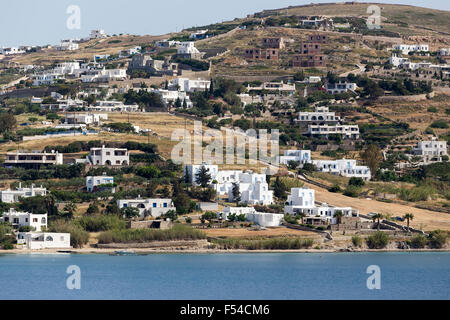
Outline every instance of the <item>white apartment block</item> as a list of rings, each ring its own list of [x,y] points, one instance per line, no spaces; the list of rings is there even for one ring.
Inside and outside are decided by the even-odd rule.
[[[125,208],[130,207],[138,208],[142,218],[146,212],[152,217],[159,217],[164,214],[171,210],[177,210],[173,203],[172,199],[161,199],[157,198],[151,199],[145,199],[138,197],[137,199],[123,200],[117,200],[117,206],[121,209]]]
[[[125,105],[123,102],[119,101],[98,101],[95,106],[90,106],[89,105],[88,110],[92,111],[103,112],[138,112],[139,110],[139,105],[135,104],[131,105]]]
[[[13,227],[17,229],[23,226],[28,226],[34,228],[34,231],[40,231],[47,227],[47,214],[35,214],[27,212],[21,212],[14,210],[16,209],[11,208],[8,212],[4,212],[2,217],[0,217],[0,222],[6,222],[11,223]]]
[[[289,161],[293,161],[298,162],[301,167],[306,163],[311,163],[311,151],[309,150],[284,150],[284,155],[279,157],[279,164],[288,165]]]
[[[280,93],[295,94],[296,90],[295,84],[286,84],[281,81],[282,82],[266,82],[264,83],[260,86],[248,86],[247,89],[248,92],[255,91],[260,91],[264,90],[269,91],[277,91]]]
[[[178,90],[176,91],[192,92],[201,91],[205,91],[210,89],[211,81],[207,80],[197,79],[198,80],[193,80],[185,78],[175,78],[175,79],[169,82],[169,87]]]
[[[298,119],[294,120],[302,124],[313,124],[317,125],[330,124],[335,124],[340,122],[341,118],[334,113],[336,112],[330,112],[328,107],[323,106],[321,107],[316,107],[314,112],[299,112]]]
[[[104,120],[108,120],[108,115],[106,114],[83,113],[82,114],[74,113],[67,113],[65,117],[65,123],[68,124],[84,124],[88,125],[99,124]]]
[[[6,155],[5,164],[6,166],[15,165],[63,165],[63,155],[56,151],[48,152],[27,152],[17,151],[15,152],[8,152]]]
[[[359,166],[356,164],[356,160],[341,159],[339,160],[313,160],[312,162],[316,167],[318,171],[323,172],[330,173],[336,175],[340,175],[346,177],[354,177],[361,178],[367,181],[371,179],[371,172],[368,166]]]
[[[393,46],[393,49],[401,51],[402,53],[406,55],[410,53],[408,52],[428,52],[430,51],[429,46],[428,44],[418,44],[412,45],[402,44],[398,44]]]
[[[59,74],[74,74],[81,69],[80,67],[80,63],[78,62],[65,62],[57,64],[55,68],[53,68],[54,73]]]
[[[33,86],[50,85],[54,84],[57,80],[61,80],[65,79],[63,74],[50,72],[48,73],[35,74],[33,77]]]
[[[33,183],[29,188],[26,187],[22,187],[20,182],[19,187],[15,190],[7,189],[9,190],[4,190],[0,191],[0,202],[9,203],[14,203],[18,202],[20,198],[25,198],[39,196],[46,196],[47,194],[47,189],[42,187],[35,187]]]
[[[117,81],[124,80],[127,78],[126,69],[105,69],[101,70],[93,70],[86,73],[86,74],[81,76],[81,78],[82,82],[87,83],[98,82],[102,82]]]
[[[283,214],[265,213],[258,212],[252,207],[225,207],[222,213],[219,213],[218,216],[224,219],[228,219],[229,215],[235,214],[238,215],[245,214],[247,221],[252,222],[262,227],[275,227],[280,226],[284,216]]]
[[[74,42],[74,40],[70,39],[68,40],[62,40],[59,46],[56,47],[57,50],[64,51],[71,51],[78,50],[79,48],[79,44]]]
[[[160,94],[162,99],[166,105],[170,105],[174,104],[177,100],[177,99],[181,100],[182,105],[185,100],[187,108],[191,108],[193,107],[193,103],[190,99],[190,97],[185,93],[187,92],[181,91],[170,90],[156,89],[158,90],[153,90],[153,92]]]
[[[70,244],[70,233],[51,233],[43,232],[45,233],[31,232],[26,233],[18,233],[17,238],[17,242],[18,248],[20,245],[24,249],[32,250],[51,249],[68,249],[72,248]]]
[[[315,206],[315,190],[307,188],[292,188],[291,193],[288,197],[285,208],[285,213],[293,215],[302,213],[310,217],[319,217],[331,224],[337,224],[337,218],[335,218],[335,214],[339,211],[343,213],[343,216],[348,217],[357,216],[360,214],[350,207],[331,207],[326,204],[322,204],[319,206]]]
[[[25,50],[23,50],[18,47],[10,47],[8,48],[4,48],[0,49],[0,54],[5,55],[14,55],[21,54],[25,53]]]
[[[104,145],[100,148],[91,148],[89,154],[87,158],[87,162],[95,166],[126,166],[130,164],[129,153],[127,149],[123,148],[106,148]]]
[[[99,188],[99,186],[108,185],[114,185],[114,177],[110,176],[103,175],[101,176],[87,176],[86,179],[86,187],[88,192],[93,192],[97,188]],[[112,193],[115,193],[115,187],[111,187],[112,189]]]
[[[358,139],[360,135],[359,126],[357,125],[346,125],[338,124],[330,126],[326,124],[322,125],[308,125],[307,129],[306,134],[311,135],[322,135],[327,136],[331,134],[337,134],[341,135],[345,138],[352,139]]]
[[[339,82],[337,83],[327,83],[326,86],[326,91],[330,94],[338,94],[345,93],[349,91],[353,92],[358,88],[356,84],[356,83]]]
[[[431,139],[433,140],[428,141],[424,141],[418,142],[418,146],[412,149],[414,155],[422,156],[424,162],[427,163],[435,161],[441,162],[443,156],[447,156],[447,141],[439,141],[435,138]]]

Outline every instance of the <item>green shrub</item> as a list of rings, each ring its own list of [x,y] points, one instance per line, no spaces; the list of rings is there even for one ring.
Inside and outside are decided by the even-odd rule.
[[[227,249],[235,249],[258,250],[290,250],[306,248],[310,248],[314,243],[312,239],[290,238],[272,238],[270,239],[213,239],[212,241],[218,248]]]
[[[3,242],[3,249],[6,250],[10,250],[14,249],[14,245],[13,244],[9,242],[5,242],[4,244]]]
[[[126,222],[117,216],[111,215],[102,215],[100,216],[84,216],[74,221],[74,224],[80,226],[84,230],[90,232],[95,232],[106,231],[116,229],[126,229]]]
[[[329,192],[336,193],[340,192],[342,191],[341,187],[337,184],[333,185],[329,190]]]
[[[361,247],[362,245],[362,238],[360,236],[356,235],[352,237],[352,242],[355,247]]]
[[[359,187],[350,185],[348,185],[343,194],[346,196],[350,197],[354,197],[355,198],[359,196],[360,191]]]
[[[449,128],[449,127],[448,123],[444,120],[436,120],[438,121],[434,121],[430,126],[431,128],[435,128],[444,129]]]
[[[424,235],[418,234],[419,235],[415,235],[411,240],[411,246],[414,248],[424,248],[427,243],[427,239]]]
[[[370,249],[380,249],[385,248],[388,244],[390,240],[389,235],[381,231],[376,232],[367,238],[367,244]]]
[[[19,232],[28,232],[35,231],[35,228],[31,226],[22,226],[19,228]]]
[[[363,179],[358,177],[353,177],[351,178],[350,179],[348,185],[351,186],[361,187],[365,185],[365,183]]]
[[[441,248],[445,245],[447,237],[447,234],[440,230],[434,230],[436,231],[432,231],[429,235],[429,245],[434,248]]]

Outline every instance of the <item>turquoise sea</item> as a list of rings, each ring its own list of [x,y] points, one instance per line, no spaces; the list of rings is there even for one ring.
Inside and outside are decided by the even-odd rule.
[[[441,252],[411,253],[291,253],[209,254],[153,254],[145,256],[112,256],[100,254],[43,255],[39,254],[22,255],[0,254],[0,299],[156,299],[160,300],[233,299],[273,299],[277,300],[294,299],[450,299],[450,253]],[[80,282],[81,290],[68,290],[65,281],[70,275],[65,272],[70,265],[79,266],[81,273]],[[369,290],[366,285],[367,278],[371,275],[365,272],[369,265],[377,265],[380,269],[381,290]]]

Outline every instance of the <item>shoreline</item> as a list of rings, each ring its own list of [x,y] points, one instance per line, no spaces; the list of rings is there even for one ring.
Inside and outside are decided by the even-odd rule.
[[[237,249],[231,249],[227,250],[221,249],[164,249],[160,248],[156,249],[142,248],[133,248],[131,247],[126,249],[135,253],[138,255],[143,254],[222,254],[251,253],[345,253],[396,252],[414,253],[417,252],[450,252],[450,249],[446,248],[442,249],[350,249],[299,249],[291,250],[293,249],[283,250],[279,249],[275,250],[259,250]],[[18,249],[8,250],[0,250],[0,255],[9,254],[44,254],[113,254],[119,249],[80,248],[82,249],[53,249],[31,250]]]

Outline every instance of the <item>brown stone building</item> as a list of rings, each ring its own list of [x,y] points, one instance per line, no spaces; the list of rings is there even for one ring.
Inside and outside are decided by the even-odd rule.
[[[326,56],[322,53],[321,48],[322,44],[327,43],[327,37],[324,35],[318,35],[310,35],[307,41],[303,42],[300,49],[300,54],[294,56],[291,62],[291,67],[326,67]]]
[[[272,37],[270,38],[263,38],[262,41],[262,47],[267,48],[284,49],[285,47],[285,43],[283,38]]]
[[[245,58],[248,60],[278,60],[279,50],[274,48],[266,48],[264,49],[256,48],[245,49]]]

